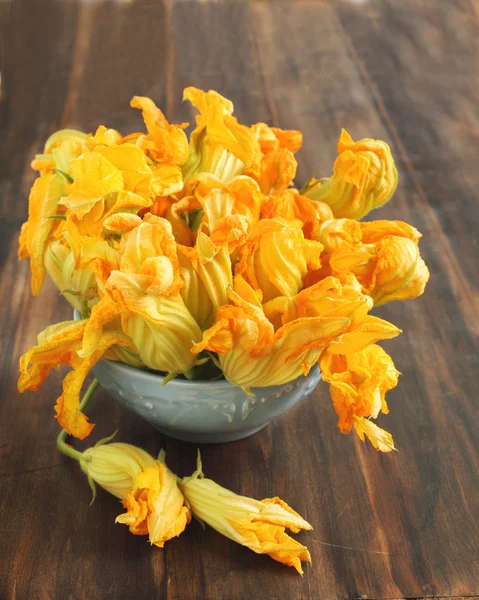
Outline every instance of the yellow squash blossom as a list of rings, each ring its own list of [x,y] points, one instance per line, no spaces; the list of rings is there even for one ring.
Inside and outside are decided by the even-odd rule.
[[[183,285],[177,251],[170,224],[164,219],[147,214],[140,225],[123,235],[122,255],[119,269],[112,271],[105,284],[105,294],[93,308],[81,352],[84,357],[94,352],[104,325],[121,316],[123,330],[132,340],[144,364],[153,369],[165,372],[176,373],[188,371],[197,361],[190,351],[192,344],[201,339],[201,330],[186,306],[180,294]]]
[[[133,445],[121,443],[100,443],[84,451],[81,455],[79,462],[82,470],[90,480],[121,500],[125,499],[134,488],[137,476],[145,469],[156,466],[156,461],[149,453]]]
[[[59,240],[55,240],[46,250],[44,259],[46,269],[50,277],[60,292],[67,300],[70,304],[82,314],[86,314],[91,305],[98,301],[98,287],[95,275],[91,269],[77,266],[74,253],[70,247]]]
[[[232,114],[234,106],[231,102],[214,91],[205,92],[193,87],[189,87],[184,90],[183,99],[188,100],[201,112],[196,118],[196,127],[190,137],[190,151],[188,160],[183,169],[183,174],[185,183],[198,174],[204,172],[213,174],[226,183],[231,180],[234,176],[243,174],[247,168],[252,172],[258,172],[261,153],[258,141],[248,127],[239,124]]]
[[[339,282],[327,281],[316,302],[306,309],[306,314],[300,314],[275,328],[273,322],[266,317],[257,294],[243,278],[235,277],[235,290],[228,289],[228,297],[232,303],[218,308],[215,324],[203,333],[203,340],[192,348],[193,352],[198,353],[205,349],[218,353],[221,366],[226,378],[232,383],[244,388],[280,385],[307,373],[318,360],[327,346],[333,351],[341,353],[356,351],[375,341],[396,336],[400,330],[387,322],[367,314],[372,305],[371,299],[356,292],[343,291]]]
[[[108,277],[111,270],[118,268],[120,261],[120,252],[104,239],[82,235],[73,221],[68,220],[63,222],[59,231],[60,239],[53,241],[45,253],[45,267],[52,280],[71,305],[82,313],[86,313],[99,299],[98,285],[103,283]]]
[[[185,505],[183,496],[177,484],[176,476],[170,472],[164,463],[155,459],[145,451],[129,444],[117,443],[104,444],[100,443],[82,453],[79,458],[80,465],[90,482],[94,482],[123,501],[123,505],[127,512],[118,516],[115,521],[129,526],[131,532],[136,535],[148,535],[151,544],[162,548],[165,542],[181,534],[191,519],[191,512]]]
[[[102,223],[112,215],[121,212],[137,213],[151,206],[154,198],[160,194],[168,194],[180,190],[183,186],[180,168],[169,165],[149,165],[142,150],[134,144],[127,143],[120,145],[94,147],[93,151],[88,151],[79,158],[72,162],[70,171],[73,182],[67,190],[68,194],[59,203],[67,207],[67,217],[81,221],[82,232],[97,236],[101,234]]]
[[[29,201],[29,215],[28,220],[22,227],[19,243],[19,255],[20,259],[30,258],[30,266],[32,274],[31,286],[33,295],[38,295],[42,287],[46,273],[44,261],[44,255],[50,235],[58,224],[55,216],[61,216],[62,212],[58,207],[58,203],[63,193],[65,185],[65,179],[60,175],[49,173],[36,179],[30,192]]]
[[[359,223],[361,230],[361,241],[366,244],[373,243],[379,241],[386,236],[390,236],[403,237],[411,240],[417,242],[421,239],[422,235],[416,228],[402,221],[376,220],[377,221],[363,222]]]
[[[38,336],[38,345],[31,348],[20,360],[20,377],[18,383],[18,388],[21,393],[27,390],[37,390],[49,374],[52,368],[64,364],[69,365],[73,369],[63,378],[63,392],[55,404],[56,417],[61,425],[67,432],[75,437],[82,439],[89,435],[94,425],[88,422],[88,418],[79,411],[80,402],[79,398],[84,381],[90,370],[102,357],[113,358],[109,351],[115,344],[134,351],[135,349],[130,339],[122,332],[116,329],[105,329],[102,333],[101,338],[94,352],[86,358],[79,357],[78,352],[81,348],[82,340],[88,320],[70,321],[57,324],[48,328]]]
[[[334,172],[333,177],[317,181],[312,179],[306,187],[305,193],[309,198],[327,203],[331,208],[336,218],[361,219],[371,210],[385,204],[392,196],[397,186],[398,176],[389,146],[385,142],[371,139],[363,139],[355,143],[349,134],[343,129],[338,142],[338,157],[334,165]]]
[[[372,299],[361,292],[361,288],[354,277],[348,277],[341,281],[337,278],[329,276],[317,283],[303,290],[292,298],[279,297],[265,304],[263,310],[270,321],[276,324],[276,328],[300,320],[306,320],[318,317],[328,318],[339,317],[350,319],[347,329],[339,336],[332,340],[329,346],[329,352],[336,354],[345,354],[358,351],[382,339],[389,339],[398,335],[401,331],[390,323],[367,313],[373,308]]]
[[[329,256],[329,264],[333,274],[353,273],[361,284],[365,293],[369,294],[377,306],[395,300],[403,300],[416,297],[422,294],[429,277],[429,272],[419,252],[418,243],[420,236],[419,232],[415,229],[399,222],[393,222],[391,229],[394,235],[387,235],[388,230],[384,222],[380,222],[380,226],[376,230],[374,222],[361,224],[362,238],[368,240],[368,243],[360,242],[353,244],[344,245]]]
[[[213,175],[205,173],[194,178],[189,185],[192,190],[195,203],[190,208],[201,208],[203,212],[201,223],[211,235],[217,223],[224,218],[235,215],[244,217],[250,227],[259,220],[263,196],[257,183],[248,176],[238,176],[225,183]]]
[[[266,554],[278,562],[294,568],[302,575],[301,561],[311,562],[310,554],[306,547],[289,536],[284,530],[288,529],[294,533],[304,530],[313,530],[312,526],[282,500],[277,497],[258,500],[238,495],[203,476],[200,458],[198,456],[198,467],[192,476],[181,479],[179,486],[194,515],[223,535],[259,554]]]
[[[187,308],[202,330],[206,325],[212,312],[212,304],[205,286],[193,264],[192,260],[195,260],[191,253],[189,248],[185,250],[180,246],[178,246],[178,257],[180,266],[181,276],[184,284],[180,292],[182,298]]]
[[[359,351],[345,355],[333,354],[326,351],[320,362],[323,379],[329,383],[334,407],[338,417],[338,425],[341,433],[349,433],[353,426],[363,441],[365,434],[377,450],[387,452],[395,449],[391,435],[367,420],[378,417],[379,412],[389,413],[385,398],[386,392],[396,387],[399,373],[395,368],[391,358],[381,347],[373,344]]]
[[[227,303],[227,288],[232,285],[232,268],[230,254],[228,246],[227,239],[218,246],[207,235],[200,231],[197,237],[196,243],[194,248],[187,248],[183,247],[179,248],[179,252],[183,254],[193,266],[203,284],[214,310]]]
[[[256,224],[247,243],[242,247],[240,260],[236,267],[235,273],[244,277],[254,289],[261,290],[263,294],[263,300],[266,302],[280,295],[291,296],[295,295],[303,286],[303,279],[309,269],[319,268],[321,264],[320,257],[322,246],[319,242],[306,239],[301,228],[302,223],[297,221],[286,221],[279,217],[272,219],[263,219]]]

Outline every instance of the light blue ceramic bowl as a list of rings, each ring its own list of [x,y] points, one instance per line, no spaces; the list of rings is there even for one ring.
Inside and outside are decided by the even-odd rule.
[[[272,420],[305,398],[315,388],[321,377],[318,365],[314,366],[307,377],[302,376],[289,383],[277,386],[250,388],[254,396],[249,396],[239,387],[224,380],[214,381],[194,381],[173,379],[162,388],[163,376],[141,370],[119,362],[103,359],[93,369],[93,373],[100,383],[113,397],[148,421],[156,428],[167,435],[181,440],[198,443],[220,443],[238,440],[252,435],[263,428]],[[74,319],[80,319],[80,314],[75,310]]]
[[[237,440],[250,436],[263,428],[272,420],[306,397],[316,386],[321,377],[317,365],[312,369],[307,377],[302,376],[292,382],[278,386],[251,388],[255,396],[249,396],[240,388],[224,380],[218,381],[192,381],[176,379],[172,380],[162,387],[163,377],[146,371],[139,370],[119,362],[103,359],[94,367],[93,373],[103,387],[120,402],[144,418],[160,431],[170,436],[181,440],[198,443],[219,443]]]

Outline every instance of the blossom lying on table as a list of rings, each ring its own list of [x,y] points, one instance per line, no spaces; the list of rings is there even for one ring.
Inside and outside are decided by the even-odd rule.
[[[90,448],[81,454],[80,466],[90,480],[96,483],[120,499],[127,512],[118,516],[116,522],[128,525],[130,532],[136,535],[148,535],[151,544],[163,548],[165,542],[181,534],[191,519],[190,511],[184,502],[184,498],[177,484],[177,477],[170,472],[163,462],[156,460],[143,450],[129,444],[111,443]]]
[[[330,388],[342,433],[354,428],[363,440],[366,435],[378,450],[387,451],[394,447],[391,437],[369,420],[385,409],[384,393],[395,385],[397,374],[389,357],[372,344],[399,334],[398,328],[370,314],[374,306],[420,296],[430,275],[418,249],[420,232],[401,221],[358,222],[372,209],[386,204],[397,187],[397,173],[388,145],[381,141],[365,139],[356,142],[343,130],[338,143],[338,154],[331,178],[313,179],[300,191],[292,187],[297,165],[295,154],[302,144],[301,132],[279,130],[260,122],[248,128],[233,117],[233,104],[215,92],[186,88],[184,95],[199,111],[189,142],[184,130],[187,124],[172,125],[149,98],[134,97],[130,105],[142,111],[147,131],[125,135],[101,125],[93,135],[66,129],[52,135],[31,165],[41,173],[30,192],[29,217],[21,230],[19,256],[30,258],[33,294],[38,294],[47,273],[70,303],[82,314],[83,321],[57,324],[39,335],[38,344],[22,357],[19,390],[37,389],[53,367],[66,363],[74,369],[65,378],[55,410],[60,424],[75,437],[85,438],[94,426],[78,411],[80,389],[88,372],[102,356],[172,376],[203,378],[221,375],[245,389],[284,383],[306,373],[318,361]]]
[[[192,514],[232,540],[249,548],[258,554],[267,554],[277,561],[294,568],[302,575],[301,561],[312,561],[307,548],[293,539],[284,532],[286,527],[296,534],[302,529],[311,530],[311,525],[279,498],[272,498],[259,501],[235,494],[203,476],[199,452],[197,470],[189,477],[179,480],[167,467],[162,456],[156,460],[149,454],[136,446],[120,443],[105,443],[106,439],[81,453],[66,445],[61,434],[57,445],[61,452],[79,461],[81,468],[86,475],[95,494],[95,484],[99,485],[122,501],[127,512],[118,516],[115,522],[128,525],[130,532],[136,535],[148,535],[151,544],[162,548],[168,540],[181,534],[190,522]]]
[[[285,527],[297,534],[300,530],[312,530],[312,526],[278,497],[265,499],[260,501],[238,495],[220,486],[211,479],[204,478],[200,457],[198,453],[198,466],[192,476],[182,479],[179,485],[189,506],[195,515],[223,535],[259,554],[267,554],[275,560],[296,569],[302,575],[301,561],[312,562],[308,549],[285,533]]]

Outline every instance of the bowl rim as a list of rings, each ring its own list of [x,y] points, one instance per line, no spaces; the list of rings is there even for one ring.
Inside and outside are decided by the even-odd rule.
[[[106,358],[102,358],[97,364],[103,362],[108,363],[109,368],[116,369],[125,372],[132,377],[148,380],[163,381],[167,376],[147,370],[140,369],[124,363]],[[208,380],[198,380],[178,379],[175,377],[168,382],[168,385],[173,384],[180,386],[189,386],[193,385],[198,386],[212,386],[230,388],[231,386],[241,388],[235,384],[231,383],[227,379],[214,381]],[[82,320],[81,313],[74,307],[74,321]]]
[[[161,381],[166,377],[153,372],[140,369],[119,361],[102,358],[95,366],[101,363],[107,363],[108,368],[115,369],[122,372],[128,376],[149,381],[151,383]],[[214,381],[210,380],[191,380],[174,378],[169,381],[167,385],[174,385],[180,387],[188,387],[192,386],[199,387],[209,387],[213,386],[220,389],[225,389],[238,388],[238,390],[242,390],[241,386],[231,383],[228,379]],[[251,387],[252,396],[256,395],[253,390],[263,390],[275,388],[281,388],[300,378],[307,379],[317,371],[319,371],[319,365],[315,363],[307,376],[301,375],[294,380],[277,385],[260,387],[256,386]],[[322,379],[320,371],[319,373],[319,380]]]
[[[123,372],[128,376],[153,382],[153,380],[157,383],[163,381],[166,376],[147,370],[140,369],[119,361],[103,358],[96,364],[98,364],[102,362],[107,363],[109,368],[116,369]],[[169,381],[167,385],[183,386],[187,387],[192,385],[199,386],[211,386],[228,388],[235,387],[241,389],[238,385],[233,384],[226,379],[213,381],[211,380],[197,380],[179,379],[175,377]]]
[[[122,362],[103,358],[97,364],[103,363],[108,363],[108,367],[119,371],[126,372],[127,376],[133,377],[153,382],[153,380],[157,383],[164,380],[166,376],[150,371],[137,368]],[[175,377],[169,381],[167,385],[171,385],[188,387],[192,386],[201,387],[213,386],[219,388],[223,388],[227,389],[233,387],[243,390],[244,389],[226,379],[222,380],[197,380],[179,379]],[[263,387],[252,386],[250,390],[261,389],[280,388],[292,382],[287,382],[283,384]],[[307,378],[319,367],[316,362],[312,367],[308,376],[300,375],[300,377]],[[74,312],[74,320],[81,320],[81,314],[75,307]]]

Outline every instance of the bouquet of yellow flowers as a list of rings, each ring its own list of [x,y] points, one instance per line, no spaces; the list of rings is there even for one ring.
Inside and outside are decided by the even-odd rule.
[[[30,192],[28,220],[21,229],[19,257],[30,258],[33,294],[39,293],[47,273],[82,318],[49,326],[20,361],[19,391],[38,389],[53,367],[65,364],[71,367],[55,406],[56,416],[63,429],[56,444],[63,453],[77,460],[94,490],[95,482],[122,500],[126,512],[116,518],[135,535],[146,535],[156,547],[182,533],[193,515],[231,539],[302,572],[301,561],[311,560],[307,548],[284,532],[313,529],[310,524],[278,497],[256,500],[235,494],[203,476],[200,459],[193,475],[179,480],[166,466],[163,455],[156,459],[137,447],[102,440],[82,454],[64,443],[67,433],[83,440],[94,428],[83,411],[99,382],[94,381],[80,403],[81,389],[90,370],[102,357],[161,373],[165,378],[212,379],[222,377],[243,389],[284,384],[306,374],[317,363],[330,389],[340,431],[347,434],[353,427],[363,441],[367,437],[378,451],[394,450],[393,438],[370,420],[388,411],[384,394],[397,385],[398,373],[390,357],[376,342],[399,335],[399,328],[370,314],[373,306],[421,295],[430,274],[418,250],[419,231],[400,221],[358,221],[370,211],[385,204],[395,192],[398,176],[388,145],[368,138],[355,142],[344,129],[338,141],[338,154],[331,177],[310,180],[300,191],[293,186],[302,134],[298,131],[285,131],[260,123],[248,127],[235,120],[232,103],[215,92],[188,87],[183,94],[199,111],[189,141],[184,131],[188,124],[172,125],[149,98],[134,97],[130,106],[141,109],[147,132],[124,135],[101,125],[93,135],[67,129],[56,132],[46,142],[43,154],[36,155],[31,166],[40,173]]]
[[[397,384],[398,373],[389,355],[375,342],[397,336],[399,328],[369,313],[374,306],[421,295],[430,274],[417,248],[421,234],[413,227],[401,221],[358,221],[371,210],[385,204],[395,192],[398,176],[388,145],[369,138],[355,142],[344,129],[338,141],[338,154],[331,177],[310,180],[299,192],[293,185],[297,165],[295,154],[302,145],[302,134],[258,123],[250,127],[237,123],[231,102],[217,93],[189,87],[183,94],[199,111],[189,141],[184,131],[188,124],[171,125],[150,98],[134,96],[130,106],[141,109],[147,132],[125,135],[101,125],[93,135],[67,129],[56,132],[46,142],[43,154],[36,155],[31,167],[40,172],[30,192],[28,221],[21,228],[19,258],[30,258],[33,294],[38,294],[47,273],[83,319],[53,324],[38,335],[38,343],[20,359],[19,391],[38,389],[52,368],[65,363],[73,369],[63,379],[63,390],[55,405],[56,417],[63,428],[78,439],[87,437],[94,426],[79,409],[81,388],[90,369],[103,357],[176,377],[207,378],[221,375],[242,389],[283,384],[309,372],[317,362],[330,389],[341,432],[348,433],[353,427],[363,440],[366,435],[378,451],[394,449],[392,437],[372,422],[379,412],[388,412],[384,394]]]

